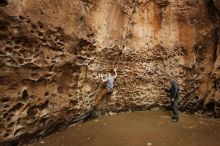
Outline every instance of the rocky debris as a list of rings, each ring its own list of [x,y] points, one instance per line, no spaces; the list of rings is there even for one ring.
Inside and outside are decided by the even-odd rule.
[[[0,108],[0,141],[7,141],[19,144],[49,133],[55,130],[83,120],[91,110],[95,99],[103,86],[100,81],[99,75],[107,72],[114,67],[118,67],[118,75],[113,95],[105,99],[98,109],[101,113],[155,109],[162,107],[169,108],[169,102],[168,91],[170,78],[176,78],[180,85],[180,102],[181,110],[193,113],[198,112],[210,116],[220,117],[220,86],[219,30],[218,1],[165,0],[127,0],[121,1],[99,0],[73,0],[65,1],[55,0],[51,1],[45,0],[33,0],[31,1],[10,1],[6,7],[1,7],[0,14]]]

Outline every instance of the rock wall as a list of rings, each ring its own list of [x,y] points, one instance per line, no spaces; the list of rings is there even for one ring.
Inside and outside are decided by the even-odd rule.
[[[101,111],[106,112],[114,111],[115,112],[133,110],[144,110],[159,106],[169,107],[169,96],[168,91],[170,78],[176,78],[180,85],[180,107],[183,111],[198,112],[211,116],[220,117],[220,52],[219,38],[220,34],[219,19],[219,0],[76,0],[16,0],[0,1],[0,64],[1,68],[0,73],[0,142],[7,141],[13,145],[26,142],[35,137],[41,137],[59,128],[68,126],[89,111],[94,104],[94,100],[100,93],[102,85],[100,78],[100,74],[106,73],[114,67],[118,67],[118,76],[112,96],[104,100],[103,104],[99,107]]]

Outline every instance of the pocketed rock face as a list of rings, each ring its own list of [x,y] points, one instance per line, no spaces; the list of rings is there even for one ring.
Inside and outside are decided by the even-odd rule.
[[[94,100],[100,92],[102,86],[99,75],[114,67],[118,67],[118,77],[115,84],[114,92],[111,97],[104,101],[100,108],[103,112],[112,111],[144,110],[157,106],[169,107],[169,100],[167,90],[169,86],[169,77],[176,78],[180,85],[180,105],[182,110],[193,112],[201,111],[207,115],[219,117],[220,113],[220,49],[219,40],[220,36],[219,17],[219,0],[212,0],[114,0],[29,0],[8,1],[1,3],[0,36],[0,64],[1,68],[0,75],[0,141],[14,141],[14,144],[25,142],[34,137],[45,135],[58,128],[65,127],[71,123],[77,122],[77,119],[89,111],[94,104]]]

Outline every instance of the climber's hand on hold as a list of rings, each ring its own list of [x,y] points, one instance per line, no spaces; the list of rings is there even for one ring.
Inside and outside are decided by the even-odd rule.
[[[106,76],[105,78],[102,74],[100,75],[102,82],[106,82],[107,81]]]
[[[103,81],[103,77],[104,78],[102,74],[100,74],[100,77]]]

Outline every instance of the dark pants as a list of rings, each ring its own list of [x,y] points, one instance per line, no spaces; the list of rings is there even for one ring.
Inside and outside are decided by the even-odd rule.
[[[173,114],[172,118],[178,121],[179,120],[178,107],[178,98],[177,98],[173,101],[171,101],[171,104],[172,108],[171,106]]]

